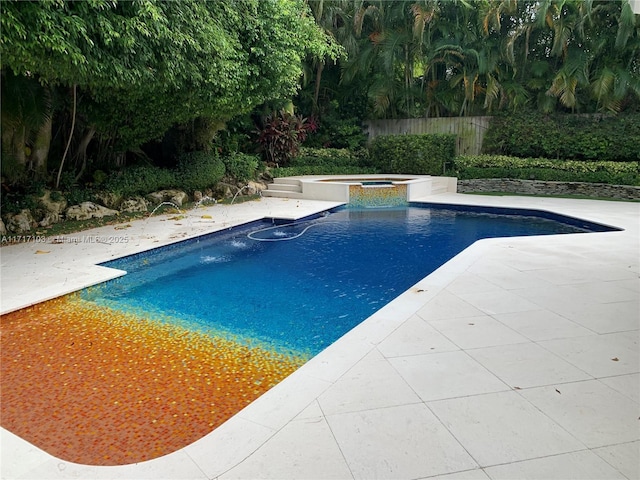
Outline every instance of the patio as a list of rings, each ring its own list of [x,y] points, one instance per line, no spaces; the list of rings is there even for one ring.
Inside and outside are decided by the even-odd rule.
[[[428,202],[504,206],[547,210],[623,228],[620,232],[480,240],[390,303],[213,432],[177,452],[144,463],[112,467],[95,467],[64,462],[1,429],[1,479],[85,478],[98,479],[329,478],[548,479],[636,479],[640,477],[640,359],[638,353],[640,314],[640,203],[524,197],[495,197],[447,193],[419,199]],[[114,277],[114,272],[94,264],[110,259],[267,216],[298,218],[336,206],[336,202],[266,198],[233,206],[216,205],[190,212],[180,221],[163,214],[116,231],[113,226],[70,235],[78,241],[10,246],[1,248],[3,314]]]

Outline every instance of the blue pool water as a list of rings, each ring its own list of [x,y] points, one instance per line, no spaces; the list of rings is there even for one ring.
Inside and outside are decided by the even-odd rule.
[[[178,318],[199,329],[210,329],[243,338],[266,342],[279,348],[316,354],[362,321],[478,239],[493,237],[540,235],[584,232],[593,227],[568,219],[568,224],[532,215],[514,215],[513,211],[494,212],[483,209],[475,212],[460,208],[410,206],[405,208],[381,209],[338,209],[315,218],[293,223],[277,225],[272,221],[256,222],[207,236],[109,262],[102,265],[127,270],[127,275],[85,292],[85,298],[117,310],[142,312],[146,315]]]

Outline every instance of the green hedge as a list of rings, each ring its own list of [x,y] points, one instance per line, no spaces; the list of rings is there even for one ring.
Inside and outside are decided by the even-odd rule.
[[[291,176],[312,175],[347,175],[368,174],[379,173],[371,167],[343,166],[317,165],[302,165],[304,166],[275,168],[269,171],[274,178]]]
[[[137,195],[144,195],[154,191],[175,187],[176,177],[174,171],[152,166],[134,166],[125,169],[109,177],[104,183],[103,189],[120,195],[124,198]]]
[[[175,187],[190,192],[214,187],[223,177],[225,173],[225,165],[215,151],[211,152],[198,151],[184,154],[180,157],[177,169],[175,173],[176,177]]]
[[[518,114],[511,114],[507,116],[496,116],[492,120],[483,141],[483,153],[500,154],[528,158],[538,157],[583,160],[614,161],[640,161],[640,114],[635,113],[615,116],[609,115],[547,115],[537,112],[525,112]]]
[[[455,159],[453,169],[448,172],[449,175],[456,176],[460,179],[487,178],[508,178],[553,181],[571,181],[612,184],[640,185],[640,162],[585,161],[555,160],[536,158],[523,158],[495,155],[480,155],[476,156],[460,156]]]
[[[370,148],[371,165],[383,173],[408,174],[419,174],[442,175],[446,166],[454,160],[455,152],[456,136],[447,134],[422,134],[420,135],[387,135],[375,137],[372,141]]]
[[[225,166],[227,175],[239,181],[247,181],[255,178],[259,163],[258,155],[253,155],[241,153],[233,153],[228,156],[223,158],[223,162]]]
[[[299,154],[290,161],[290,166],[294,167],[307,166],[361,166],[368,162],[368,151],[364,149],[354,152],[347,149],[321,148],[307,148],[305,147],[300,149]]]

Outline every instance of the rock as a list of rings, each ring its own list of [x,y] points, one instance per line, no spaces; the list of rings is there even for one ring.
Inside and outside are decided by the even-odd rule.
[[[121,212],[148,212],[148,202],[144,198],[137,196],[138,197],[133,197],[125,200],[121,203],[120,208]]]
[[[203,196],[202,192],[196,190],[193,195],[194,201],[194,202],[198,202],[202,200]]]
[[[105,192],[99,192],[94,195],[95,199],[101,204],[111,209],[116,209],[120,208],[120,206],[123,200],[122,196],[116,193],[103,191]]]
[[[168,190],[164,190],[152,193],[147,195],[146,198],[150,201],[155,204],[159,204],[163,202],[169,202],[173,203],[179,207],[181,207],[184,202],[188,201],[188,195],[184,192],[179,190],[172,189]]]
[[[68,206],[67,200],[58,193],[59,199],[57,200],[52,200],[50,191],[46,190],[42,197],[39,197],[39,201],[46,211],[48,213],[54,214],[60,216]]]
[[[7,230],[3,220],[0,217],[0,235],[5,235],[7,234]]]
[[[245,193],[249,195],[254,195],[258,194],[266,188],[264,184],[259,182],[249,181],[246,186],[244,190]]]
[[[69,207],[66,211],[66,218],[69,220],[84,220],[92,218],[100,218],[119,214],[119,212],[91,202],[83,202],[83,203]]]
[[[36,226],[36,223],[29,209],[23,209],[20,213],[9,216],[7,219],[6,229],[10,232],[17,234],[25,233],[31,231],[32,228]]]
[[[63,216],[57,213],[50,212],[46,212],[43,219],[38,223],[39,226],[44,227],[60,222]]]
[[[38,224],[43,227],[45,227],[60,222],[62,219],[63,213],[67,206],[68,205],[67,200],[58,194],[59,199],[54,201],[51,197],[51,192],[47,190],[45,192],[38,200],[44,211],[43,217]]]

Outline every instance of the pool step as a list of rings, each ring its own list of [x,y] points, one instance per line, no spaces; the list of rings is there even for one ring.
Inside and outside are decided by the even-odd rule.
[[[296,199],[303,198],[301,181],[291,178],[276,178],[273,183],[269,184],[266,190],[262,191],[263,196],[285,198],[294,198]]]

